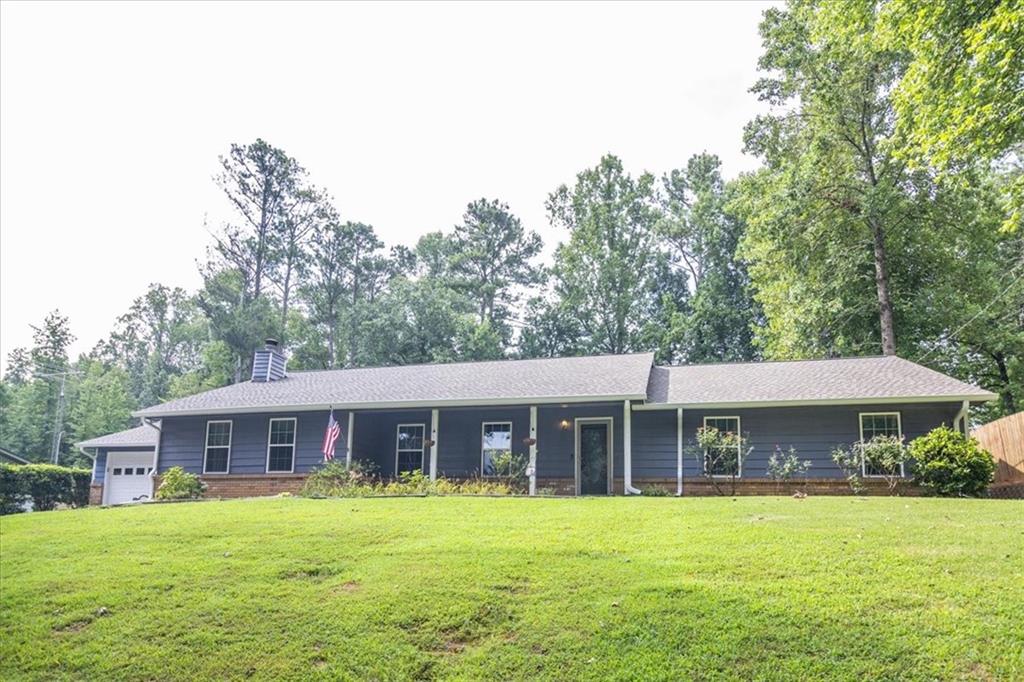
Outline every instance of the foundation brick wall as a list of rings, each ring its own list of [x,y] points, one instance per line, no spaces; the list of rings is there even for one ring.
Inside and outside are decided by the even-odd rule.
[[[101,505],[102,503],[103,488],[102,484],[90,484],[89,505]]]
[[[719,481],[720,494],[711,482],[702,477],[684,477],[683,482],[683,496],[744,495],[791,495],[799,491],[812,495],[851,495],[852,491],[845,479],[827,478],[810,479],[782,484],[766,479],[736,479],[734,493],[732,484],[726,479]],[[901,483],[893,493],[883,479],[866,479],[864,483],[865,489],[862,494],[869,495],[888,495],[919,496],[923,491],[911,483]],[[575,483],[573,478],[537,478],[537,489],[549,494],[574,495]],[[633,486],[640,489],[657,487],[675,496],[677,481],[673,478],[634,478]],[[621,495],[624,488],[623,479],[618,478],[613,481],[614,494]]]
[[[204,495],[206,499],[220,498],[224,499],[250,497],[272,496],[287,492],[296,495],[302,488],[306,478],[306,474],[281,474],[279,475],[208,475],[199,477],[207,486]],[[155,477],[155,484],[154,491],[158,489],[161,481],[160,477]]]

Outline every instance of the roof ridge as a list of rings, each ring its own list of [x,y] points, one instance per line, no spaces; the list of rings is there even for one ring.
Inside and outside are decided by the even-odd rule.
[[[690,367],[713,366],[754,365],[781,364],[788,364],[800,362],[829,362],[838,361],[893,358],[913,362],[895,355],[866,355],[864,356],[852,356],[829,358],[813,358],[778,360],[720,361],[675,364],[669,365],[655,365],[656,368],[662,368],[666,369]]]
[[[440,362],[418,363],[399,365],[375,365],[356,367],[348,367],[324,369],[289,369],[288,374],[341,372],[345,371],[379,369],[391,369],[425,367],[445,367],[463,365],[472,365],[538,361],[560,361],[578,359],[623,358],[645,355],[653,355],[654,351],[640,351],[631,353],[615,353],[569,356],[527,358],[503,358],[488,360],[462,360],[451,362]]]

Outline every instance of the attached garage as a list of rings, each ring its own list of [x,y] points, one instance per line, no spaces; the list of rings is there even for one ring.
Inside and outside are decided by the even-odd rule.
[[[114,505],[136,503],[152,500],[154,492],[154,459],[159,437],[159,429],[145,424],[135,428],[99,437],[78,443],[79,449],[93,459],[93,473],[90,500],[92,504]]]

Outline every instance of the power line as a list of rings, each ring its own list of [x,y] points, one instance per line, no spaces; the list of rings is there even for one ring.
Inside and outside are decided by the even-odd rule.
[[[937,343],[955,338],[956,334],[964,329],[985,312],[1013,287],[1018,282],[1024,279],[1024,260],[1010,271],[1010,274],[1017,270],[1021,270],[1020,274],[1005,288],[995,296],[980,310],[962,325],[949,334],[945,334],[939,339]],[[937,350],[938,346],[936,345],[924,355],[918,358],[916,362],[921,363]]]

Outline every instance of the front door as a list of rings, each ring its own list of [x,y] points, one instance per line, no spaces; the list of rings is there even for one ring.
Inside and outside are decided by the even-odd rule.
[[[584,495],[606,495],[611,493],[611,419],[601,419],[599,420],[577,420],[577,493]]]

